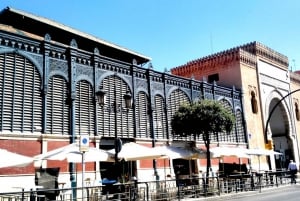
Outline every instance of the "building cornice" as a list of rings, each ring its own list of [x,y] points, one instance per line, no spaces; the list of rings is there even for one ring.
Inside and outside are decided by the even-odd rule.
[[[204,69],[209,68],[213,68],[219,66],[221,67],[234,62],[238,62],[245,65],[252,67],[256,67],[257,61],[255,56],[244,50],[238,47],[237,47],[214,54],[198,59],[188,62],[186,64],[176,67],[172,69],[171,68],[171,73],[180,75],[181,73],[178,72],[184,71],[192,73],[196,70],[193,68],[200,68]]]
[[[229,64],[233,62],[238,62],[247,66],[256,68],[257,62],[257,58],[263,59],[269,62],[275,63],[282,68],[288,68],[288,58],[285,56],[260,43],[255,41],[244,45],[233,48],[220,52],[201,58],[187,62],[186,64],[171,69],[172,74],[177,74],[182,71],[191,72],[195,70],[193,67],[202,68],[222,66]]]
[[[122,55],[122,58],[131,62],[134,58],[138,64],[143,64],[148,62],[152,59],[146,56],[115,44],[106,41],[97,37],[91,35],[72,28],[63,24],[57,22],[43,17],[38,16],[16,9],[9,7],[7,7],[0,12],[0,23],[8,25],[25,32],[29,32],[33,34],[44,38],[46,34],[49,34],[53,40],[63,44],[69,44],[74,39],[78,42],[80,41],[81,46],[80,48],[86,51],[90,51],[97,47],[100,51],[105,56],[111,57],[117,55]]]
[[[290,72],[290,76],[291,82],[294,82],[300,84],[300,76],[299,72]]]
[[[284,68],[288,68],[289,64],[288,59],[288,57],[270,48],[263,44],[256,41],[240,46],[239,48],[240,48],[262,59],[265,59],[272,63],[275,63]]]

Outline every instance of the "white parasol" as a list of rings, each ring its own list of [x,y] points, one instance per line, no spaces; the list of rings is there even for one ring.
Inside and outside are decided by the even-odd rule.
[[[179,147],[172,145],[163,145],[165,146],[160,146],[154,147],[154,149],[160,152],[165,156],[161,157],[165,159],[170,159],[170,167],[174,166],[173,165],[173,159],[182,159],[189,160],[189,169],[190,175],[192,174],[191,165],[191,160],[203,158],[206,158],[206,151],[193,147]]]
[[[259,168],[258,167],[259,171],[260,173],[260,157],[263,156],[267,156],[282,155],[282,153],[271,150],[263,149],[259,148],[255,148],[253,149],[248,149],[246,153],[249,155],[251,155],[258,156]]]
[[[4,149],[0,149],[0,168],[11,167],[23,167],[28,165],[33,162],[33,158],[31,157],[26,156],[11,152],[8,151]]]
[[[162,153],[164,155],[166,155],[162,158],[179,159],[191,159],[206,158],[206,153],[204,150],[196,148],[187,147],[183,147],[169,146],[165,145],[163,146],[158,146],[153,149],[155,149]]]
[[[246,154],[250,155],[263,156],[263,155],[265,156],[278,155],[282,155],[282,153],[271,150],[256,148],[258,149],[247,149]]]
[[[247,149],[238,147],[212,147],[214,148],[210,148],[210,150],[212,158],[221,158],[227,156],[231,156],[239,158],[250,158],[250,157],[247,153]]]
[[[148,159],[156,159],[161,157],[165,155],[161,152],[150,147],[143,146],[133,142],[129,142],[122,145],[122,149],[121,150],[118,154],[118,158],[120,159],[124,159],[126,161],[132,161]],[[115,155],[115,149],[113,149],[108,152]]]
[[[38,155],[34,157],[35,162],[36,161],[43,160],[66,160],[69,162],[77,163],[81,163],[82,161],[82,155],[83,153],[79,151],[79,146],[77,143],[73,143],[62,147],[57,149],[52,150],[43,154]],[[94,147],[89,147],[88,151],[84,153],[84,162],[88,162],[109,161],[113,161],[113,155],[110,153],[104,150],[99,149]]]
[[[89,147],[87,152],[81,152],[80,149],[79,144],[75,143],[74,143],[62,147],[57,149],[52,150],[46,153],[35,156],[34,159],[35,161],[50,160],[67,160],[68,162],[77,163],[82,163],[82,187],[84,187],[84,178],[85,166],[85,162],[94,162],[105,161],[112,162],[113,160],[113,155],[110,153],[106,151],[93,147]]]

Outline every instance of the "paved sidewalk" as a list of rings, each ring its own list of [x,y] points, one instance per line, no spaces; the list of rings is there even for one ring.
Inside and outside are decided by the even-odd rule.
[[[277,187],[276,186],[272,187],[268,187],[264,188],[261,189],[261,193],[259,190],[251,191],[240,192],[234,193],[234,192],[226,194],[216,195],[205,197],[198,198],[194,198],[182,199],[185,200],[191,201],[206,200],[225,200],[233,198],[241,198],[245,196],[249,196],[252,195],[266,192],[275,191],[279,189],[280,188],[287,188],[292,185],[299,185],[300,187],[300,178],[299,178],[298,178],[296,184],[291,184],[281,185]],[[298,176],[299,177],[299,174]]]

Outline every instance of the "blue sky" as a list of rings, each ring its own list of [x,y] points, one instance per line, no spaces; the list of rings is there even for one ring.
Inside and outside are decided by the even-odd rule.
[[[8,6],[50,19],[115,44],[152,58],[152,63],[155,70],[162,72],[171,68],[184,64],[189,61],[254,41],[257,41],[289,57],[291,71],[300,70],[300,0],[294,0],[0,0],[0,10]]]

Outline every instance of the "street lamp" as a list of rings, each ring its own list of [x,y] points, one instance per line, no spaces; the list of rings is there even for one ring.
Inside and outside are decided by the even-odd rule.
[[[117,129],[118,129],[117,122],[117,113],[123,111],[122,104],[118,105],[117,103],[116,94],[116,86],[115,84],[114,91],[114,102],[110,105],[108,109],[109,111],[114,113],[115,125],[115,143],[114,141],[115,149],[115,162],[118,162],[118,154],[121,150],[122,146],[122,142],[120,138],[118,138]],[[102,90],[97,91],[96,94],[97,101],[100,107],[104,107],[106,100],[106,92],[101,89]],[[125,102],[125,109],[127,110],[126,113],[132,106],[132,96],[129,90],[128,90],[124,96],[123,97],[123,98]]]

